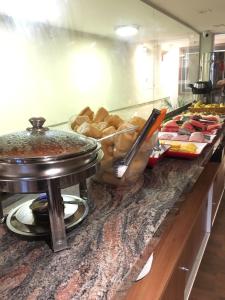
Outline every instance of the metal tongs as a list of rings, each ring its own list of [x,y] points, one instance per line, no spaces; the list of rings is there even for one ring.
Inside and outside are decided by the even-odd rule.
[[[97,140],[100,142],[107,139],[115,136],[118,135],[122,134],[127,132],[134,131],[139,127],[137,126],[133,125],[135,126],[131,126],[127,128],[120,130],[106,136],[99,139]]]
[[[116,177],[121,178],[122,178],[139,149],[146,138],[151,128],[152,128],[156,121],[158,116],[160,115],[160,111],[154,108],[148,119],[133,144],[129,151],[127,152],[125,156],[114,163],[114,170]]]

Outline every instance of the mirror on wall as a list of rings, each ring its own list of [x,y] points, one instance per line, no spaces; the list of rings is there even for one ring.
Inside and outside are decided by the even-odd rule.
[[[85,106],[90,105],[94,110],[101,106],[105,106],[109,110],[116,110],[126,107],[146,103],[151,103],[155,106],[161,106],[164,98],[169,99],[172,108],[178,105],[178,100],[189,100],[191,94],[187,84],[196,81],[198,77],[199,35],[190,29],[165,15],[157,11],[147,4],[139,0],[75,0],[0,0],[0,81],[1,125],[0,134],[12,131],[26,129],[30,116],[44,116],[47,120],[47,125],[57,124],[68,120],[70,116],[76,114]]]

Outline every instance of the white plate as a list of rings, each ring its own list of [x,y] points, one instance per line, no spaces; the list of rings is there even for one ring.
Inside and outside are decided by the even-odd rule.
[[[182,145],[183,144],[194,144],[196,147],[197,148],[195,153],[189,153],[192,154],[199,155],[208,144],[206,143],[198,143],[194,142],[176,141],[172,140],[174,141],[168,140],[162,140],[159,142],[163,144],[170,145],[176,144],[178,143]],[[176,151],[170,151],[173,152],[177,152],[184,153],[186,152]]]
[[[167,136],[167,134],[174,138],[178,138],[177,139],[172,141],[180,141],[179,138],[179,136],[181,136],[180,134],[173,132],[159,132],[158,135],[159,140],[164,140],[166,139],[161,139],[160,137],[166,134]],[[206,135],[211,139],[207,140],[205,138],[205,143],[212,143],[216,136],[214,133],[214,135],[210,134],[203,134]],[[181,140],[181,142],[188,142],[190,141],[185,141]],[[193,143],[197,143],[199,142],[195,142]]]

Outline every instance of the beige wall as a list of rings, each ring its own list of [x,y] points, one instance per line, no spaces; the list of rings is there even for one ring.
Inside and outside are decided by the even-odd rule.
[[[117,109],[135,104],[139,104],[166,97],[171,97],[173,105],[178,95],[179,45],[169,43],[169,48],[165,51],[163,43],[153,42],[133,44],[94,35],[82,34],[77,32],[40,26],[33,29],[29,27],[15,28],[0,25],[0,91],[1,121],[0,134],[18,130],[23,130],[29,126],[28,119],[33,116],[44,116],[47,120],[47,126],[67,121],[72,116],[88,105],[94,110],[101,106],[105,106],[109,110]]]
[[[0,32],[0,77],[1,133],[25,129],[31,116],[42,116],[46,117],[48,125],[65,121],[72,115],[79,112],[84,106],[89,105],[95,109],[102,105],[109,109],[114,109],[135,103],[135,99],[133,91],[133,75],[131,71],[129,48],[126,43],[90,36],[86,36],[65,31],[48,31],[41,29],[27,35],[25,30],[14,30],[1,27]]]

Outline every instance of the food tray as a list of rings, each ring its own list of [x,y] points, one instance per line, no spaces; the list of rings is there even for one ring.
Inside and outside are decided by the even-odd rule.
[[[197,112],[197,113],[204,112],[211,114],[213,113],[220,114],[225,114],[225,107],[199,107],[197,108],[191,107],[190,106],[189,111],[194,113]]]
[[[167,139],[161,139],[161,135],[162,136],[166,134],[171,135],[169,136],[173,137],[173,140],[170,141],[180,141],[179,138],[181,135],[175,132],[159,132],[158,135],[159,140],[161,140],[165,141]],[[205,134],[205,136],[206,134],[208,138],[209,136],[209,139],[205,139],[205,140],[204,144],[205,143],[209,144],[212,143],[216,136],[216,134],[207,134],[209,133]],[[192,142],[195,143],[200,143],[198,142]],[[182,140],[180,140],[183,142],[186,142]],[[187,142],[189,142],[188,140]]]
[[[208,145],[207,143],[203,143],[187,142],[182,142],[179,144],[194,144],[197,148],[196,152],[195,153],[179,151],[173,151],[170,149],[166,152],[166,156],[171,157],[177,157],[190,159],[197,158],[202,152],[204,148]],[[177,141],[164,140],[163,139],[163,144],[168,145],[173,145],[173,143],[177,143]],[[162,144],[162,141],[160,141],[161,142]]]

